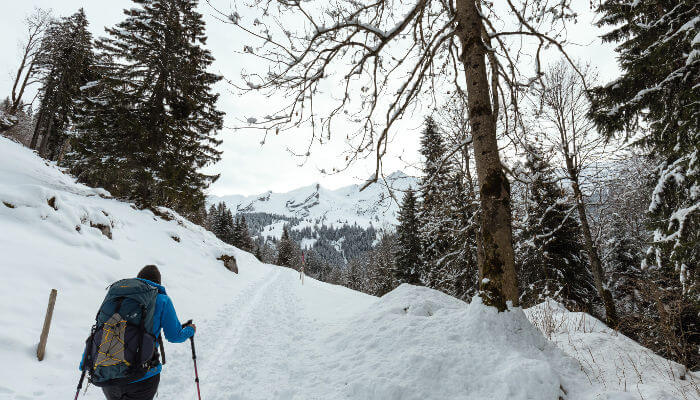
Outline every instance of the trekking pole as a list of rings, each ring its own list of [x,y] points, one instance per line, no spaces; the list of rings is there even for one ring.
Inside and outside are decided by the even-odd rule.
[[[80,391],[82,387],[85,376],[88,368],[87,364],[88,356],[89,358],[88,352],[92,345],[92,341],[94,337],[95,330],[95,326],[92,327],[91,333],[89,337],[86,341],[86,347],[84,351],[82,362],[81,361],[82,370],[81,374],[77,388],[76,393],[74,400],[78,399]]]
[[[198,399],[201,400],[198,372],[197,370],[196,353],[195,351],[194,336],[190,337],[192,353],[192,357],[194,365],[195,376],[195,380],[197,388]],[[184,325],[183,323],[183,328],[192,324],[193,322],[192,320],[188,320]]]
[[[81,375],[77,388],[77,389],[74,400],[77,400],[79,396],[80,391],[82,387],[83,382],[85,377],[87,368],[84,365]]]

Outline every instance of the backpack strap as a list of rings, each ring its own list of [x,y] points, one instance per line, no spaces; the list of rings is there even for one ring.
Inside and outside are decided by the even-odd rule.
[[[139,324],[139,328],[140,336],[138,336],[142,338],[146,335],[145,328],[146,309],[144,305],[141,305],[141,318]],[[142,343],[139,343],[137,348],[135,361],[140,362],[141,358],[142,348]]]

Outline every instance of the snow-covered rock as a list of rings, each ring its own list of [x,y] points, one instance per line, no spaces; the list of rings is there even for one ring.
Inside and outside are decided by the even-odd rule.
[[[7,114],[2,110],[0,110],[0,132],[2,132],[9,129],[17,123],[17,118],[13,116]]]

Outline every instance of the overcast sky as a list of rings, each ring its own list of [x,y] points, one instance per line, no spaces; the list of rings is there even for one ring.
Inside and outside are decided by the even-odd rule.
[[[221,132],[223,159],[210,170],[221,174],[221,178],[211,189],[212,194],[257,194],[269,190],[281,192],[318,182],[327,187],[334,188],[360,182],[368,177],[374,169],[372,158],[358,163],[348,171],[335,175],[324,175],[319,169],[329,170],[338,164],[344,147],[341,141],[314,151],[304,166],[287,151],[288,147],[299,148],[304,131],[270,136],[262,147],[260,131],[226,129]],[[83,7],[91,24],[91,30],[96,37],[104,35],[104,27],[114,25],[123,19],[122,9],[132,6],[131,0],[26,0],[16,1],[4,0],[0,20],[0,94],[3,98],[10,92],[13,75],[16,71],[19,53],[18,43],[24,32],[23,19],[36,7],[51,8],[56,16],[68,15]],[[213,11],[204,4],[199,8],[207,20],[208,46],[217,60],[213,72],[235,79],[251,60],[239,55],[247,39],[239,30],[215,20]],[[582,7],[579,23],[569,28],[569,37],[575,39],[580,46],[570,46],[568,50],[575,58],[591,62],[598,69],[602,81],[608,81],[617,77],[618,71],[612,45],[602,45],[597,37],[601,32],[591,24],[595,17],[587,8],[588,2],[578,1]],[[417,152],[419,133],[423,115],[415,115],[403,124],[400,138],[392,143],[392,155],[384,162],[384,170],[387,174],[399,168],[413,174],[410,166],[418,160]],[[225,82],[216,87],[221,94],[219,106],[226,114],[225,126],[242,126],[241,121],[250,116],[251,110],[263,110],[258,115],[264,115],[266,110],[275,101],[234,94]],[[212,0],[218,6],[226,10],[231,3],[227,0]]]

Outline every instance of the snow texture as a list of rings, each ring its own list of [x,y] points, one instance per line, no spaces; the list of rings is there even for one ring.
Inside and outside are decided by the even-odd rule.
[[[0,296],[0,314],[6,323],[0,334],[0,357],[5,367],[0,375],[0,399],[72,399],[79,374],[77,367],[83,344],[108,284],[119,279],[135,275],[144,264],[156,263],[182,321],[193,317],[198,327],[196,338],[202,393],[205,400],[258,399],[375,399],[556,400],[561,396],[564,400],[697,399],[697,392],[678,393],[678,366],[655,356],[628,339],[602,329],[596,320],[583,315],[593,329],[576,330],[559,325],[549,342],[518,307],[502,314],[474,299],[470,305],[428,288],[403,285],[380,299],[308,278],[300,282],[298,271],[259,263],[253,256],[225,244],[206,231],[164,208],[158,213],[171,215],[167,220],[108,197],[106,191],[85,187],[16,143],[0,138],[0,221],[3,286]],[[196,399],[189,345],[166,344],[167,363],[162,374],[159,399]],[[45,361],[37,362],[35,353],[50,288],[59,289]],[[612,351],[619,349],[642,370],[639,385],[625,360],[618,360]],[[230,273],[217,258],[224,253],[237,257],[239,274]],[[100,389],[89,387],[81,399],[103,399]],[[575,322],[581,315],[557,309],[557,317]],[[579,342],[589,346],[596,363],[589,361]],[[619,370],[622,364],[629,381],[625,392]],[[685,384],[698,381],[697,375],[687,374]]]

